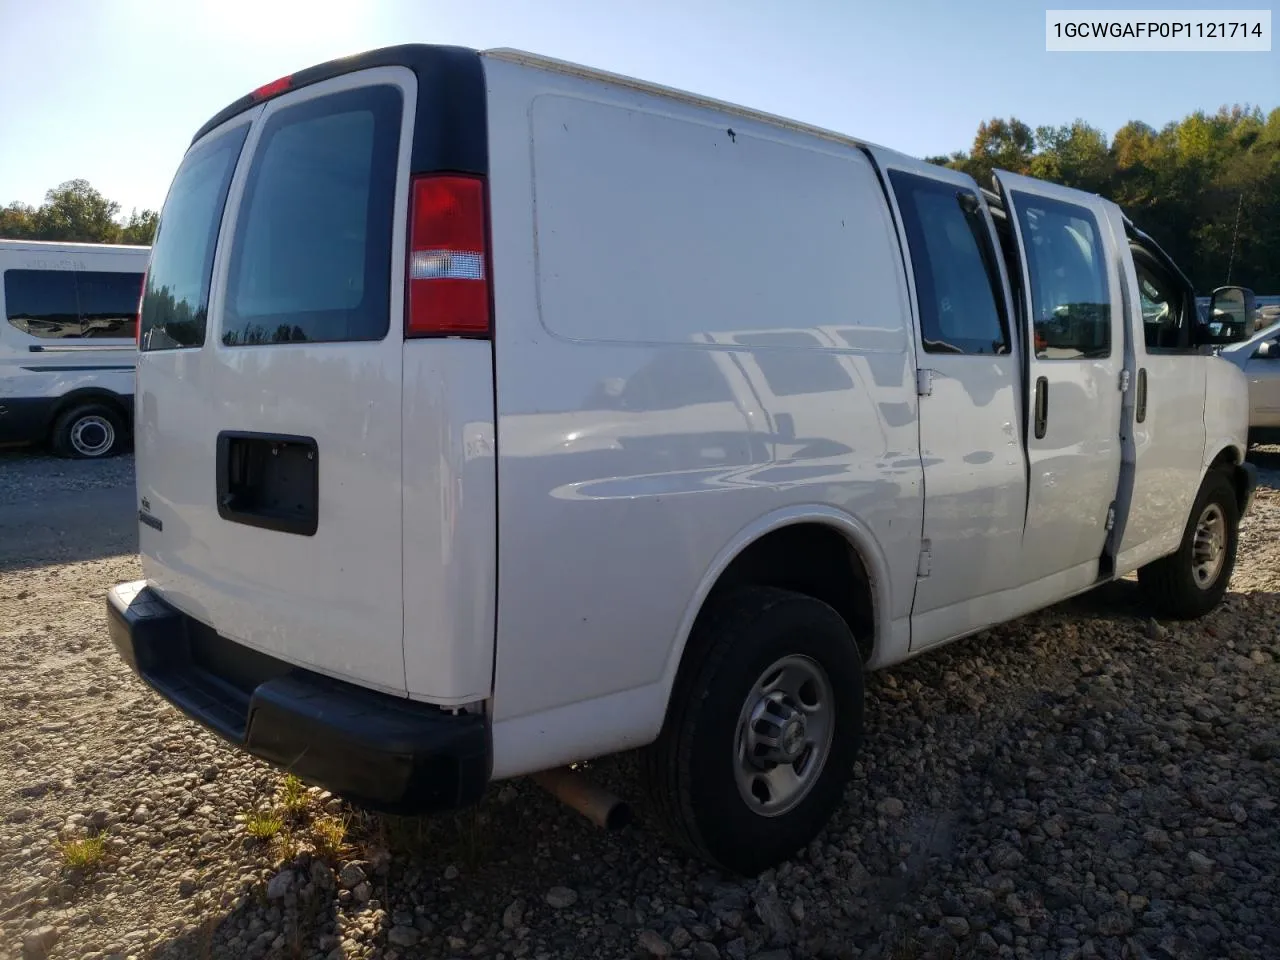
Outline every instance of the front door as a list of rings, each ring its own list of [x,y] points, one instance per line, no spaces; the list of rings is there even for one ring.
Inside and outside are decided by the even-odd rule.
[[[1124,314],[1121,280],[1108,229],[1105,205],[1094,195],[1000,171],[997,176],[1019,245],[1028,330],[1026,397],[1029,485],[1019,574],[1022,584],[1054,578],[1045,585],[1047,594],[1062,595],[1084,589],[1096,579],[1108,532],[1108,515],[1116,497],[1121,467],[1121,372],[1124,367]]]
[[[1127,251],[1120,259],[1130,293],[1131,338],[1134,352],[1132,387],[1134,393],[1132,423],[1134,467],[1132,489],[1123,518],[1123,530],[1116,573],[1125,573],[1176,549],[1198,490],[1205,445],[1204,410],[1208,357],[1199,351],[1193,337],[1196,314],[1193,291],[1156,252],[1138,238],[1128,239],[1119,208],[1112,210],[1112,232]]]

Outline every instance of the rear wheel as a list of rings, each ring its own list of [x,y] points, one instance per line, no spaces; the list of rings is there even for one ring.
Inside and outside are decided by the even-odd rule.
[[[1235,489],[1230,479],[1223,471],[1214,469],[1207,474],[1194,504],[1178,551],[1139,570],[1139,582],[1156,616],[1168,619],[1194,619],[1204,616],[1219,604],[1227,589],[1233,571],[1237,551],[1239,514]]]
[[[644,768],[654,807],[674,839],[695,855],[735,872],[752,875],[792,855],[818,834],[840,802],[860,743],[863,723],[863,673],[857,644],[845,621],[828,605],[803,595],[772,588],[744,588],[722,597],[700,618],[659,739],[645,751]]]
[[[78,459],[92,459],[108,457],[120,451],[125,441],[123,422],[118,412],[107,404],[94,402],[75,405],[60,414],[55,422],[52,434],[52,447],[59,456]]]

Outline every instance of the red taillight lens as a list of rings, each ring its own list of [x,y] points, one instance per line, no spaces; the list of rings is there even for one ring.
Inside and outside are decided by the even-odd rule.
[[[135,343],[140,349],[141,339],[141,328],[143,304],[145,298],[147,277],[147,271],[143,272],[137,308],[135,318]]]
[[[288,90],[291,88],[292,80],[291,75],[287,75],[257,88],[251,92],[251,98],[256,101],[260,101],[275,96]]]
[[[428,175],[415,178],[412,183],[406,293],[405,337],[442,336],[487,336],[490,332],[490,284],[488,273],[485,185],[481,178],[455,175]]]

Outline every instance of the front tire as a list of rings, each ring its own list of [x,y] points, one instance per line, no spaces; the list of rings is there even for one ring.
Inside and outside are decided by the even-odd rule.
[[[1207,474],[1194,504],[1177,551],[1138,570],[1139,582],[1155,615],[1163,619],[1180,620],[1198,619],[1216,608],[1225,594],[1234,568],[1238,543],[1239,510],[1235,489],[1229,477],[1222,471],[1214,469]]]
[[[657,741],[645,751],[642,765],[654,807],[671,836],[692,854],[731,871],[752,876],[794,854],[817,836],[841,801],[861,740],[863,725],[863,670],[857,643],[844,620],[830,606],[808,596],[773,588],[753,587],[736,590],[715,601],[700,618],[673,693],[667,719]]]
[[[58,416],[52,431],[52,448],[58,456],[73,459],[100,459],[112,456],[121,450],[125,441],[123,420],[115,409],[103,403],[81,403],[73,406]]]

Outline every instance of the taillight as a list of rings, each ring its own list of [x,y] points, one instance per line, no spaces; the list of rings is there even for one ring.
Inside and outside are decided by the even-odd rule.
[[[456,175],[424,175],[411,181],[409,255],[407,267],[405,337],[456,336],[485,337],[491,333],[491,287],[488,275],[487,223],[484,179],[475,177]]]
[[[135,344],[140,350],[141,342],[141,332],[143,303],[145,299],[147,276],[147,272],[142,273],[142,279],[135,319]]]

